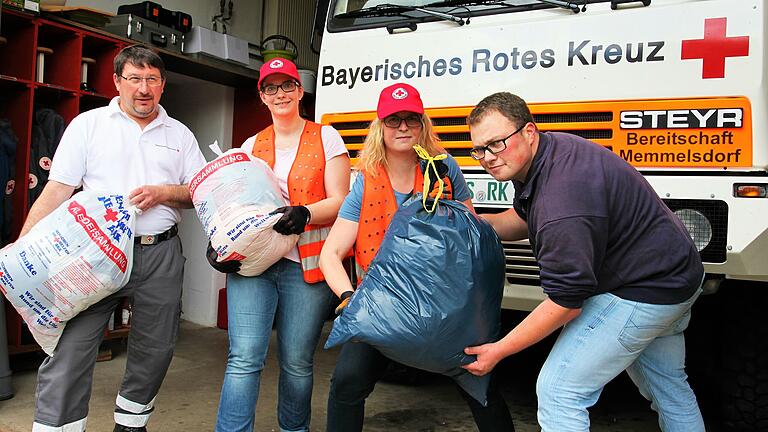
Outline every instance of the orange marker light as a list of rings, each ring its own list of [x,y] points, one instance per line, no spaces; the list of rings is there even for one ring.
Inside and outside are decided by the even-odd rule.
[[[735,184],[734,187],[734,197],[753,198],[766,198],[768,195],[768,185],[764,184]]]

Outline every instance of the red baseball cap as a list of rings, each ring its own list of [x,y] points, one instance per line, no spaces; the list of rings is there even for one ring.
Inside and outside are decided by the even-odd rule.
[[[387,87],[381,91],[377,108],[377,115],[380,120],[390,115],[401,111],[405,111],[423,114],[424,112],[423,104],[419,92],[413,86],[403,83],[397,83]]]
[[[283,74],[295,79],[300,83],[301,81],[296,65],[292,61],[282,58],[274,58],[264,63],[261,67],[257,86],[261,90],[261,85],[264,79],[265,79],[269,76],[276,74]]]

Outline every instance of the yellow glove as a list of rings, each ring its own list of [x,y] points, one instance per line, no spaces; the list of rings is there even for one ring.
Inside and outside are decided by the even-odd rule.
[[[344,291],[346,292],[342,293],[340,297],[341,301],[334,311],[336,315],[340,315],[343,310],[348,304],[354,292],[352,291]]]

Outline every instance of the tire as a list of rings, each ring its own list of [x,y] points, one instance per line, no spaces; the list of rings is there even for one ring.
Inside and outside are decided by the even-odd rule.
[[[768,431],[768,326],[765,321],[766,305],[768,305],[768,286],[750,283],[748,288],[743,289],[732,287],[726,298],[724,314],[727,318],[723,322],[724,329],[720,354],[722,372],[720,384],[721,414],[724,431]],[[727,294],[721,290],[721,294]]]

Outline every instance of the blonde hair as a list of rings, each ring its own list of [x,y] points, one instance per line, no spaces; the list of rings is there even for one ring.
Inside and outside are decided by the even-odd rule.
[[[387,168],[386,149],[383,137],[383,128],[385,127],[380,119],[376,118],[371,123],[359,157],[355,167],[358,171],[374,176],[377,174],[379,166]],[[434,132],[432,121],[426,114],[420,116],[422,125],[417,144],[422,147],[432,156],[446,152],[440,144],[440,140]]]

